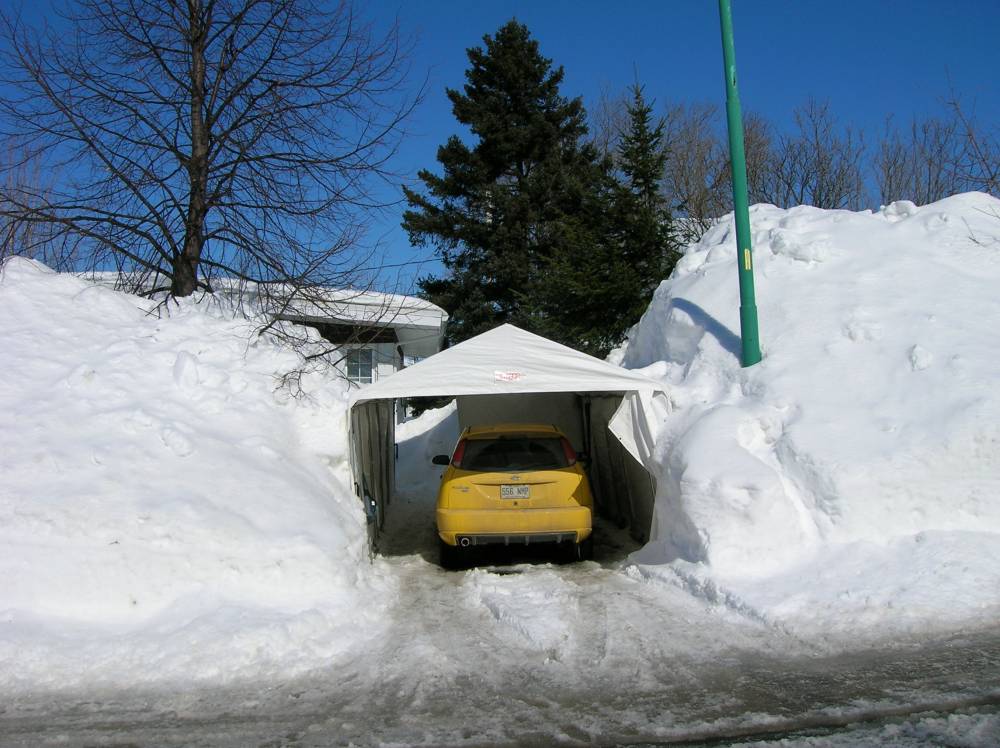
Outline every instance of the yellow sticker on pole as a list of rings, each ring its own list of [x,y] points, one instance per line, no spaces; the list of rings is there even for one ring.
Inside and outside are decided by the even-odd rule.
[[[744,258],[744,268],[747,272],[751,270],[751,252],[749,248],[743,250]]]

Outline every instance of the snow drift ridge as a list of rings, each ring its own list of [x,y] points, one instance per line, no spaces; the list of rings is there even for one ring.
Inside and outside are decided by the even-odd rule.
[[[826,211],[806,206],[785,210],[762,204],[750,209],[764,362],[749,369],[740,369],[734,235],[731,215],[689,248],[670,279],[664,282],[618,358],[626,366],[666,380],[674,407],[657,446],[662,468],[653,542],[637,558],[656,563],[676,559],[705,563],[719,574],[745,577],[778,572],[831,544],[880,543],[927,533],[987,533],[995,545],[1000,528],[1000,399],[994,384],[1000,380],[1000,301],[994,291],[1000,282],[1000,200],[972,192],[922,207],[900,201],[875,212]]]

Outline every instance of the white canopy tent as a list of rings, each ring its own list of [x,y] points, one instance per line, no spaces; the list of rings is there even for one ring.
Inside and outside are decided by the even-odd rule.
[[[350,413],[351,459],[356,491],[369,510],[376,534],[394,488],[394,438],[393,401],[400,398],[427,397],[455,397],[461,426],[499,422],[550,422],[564,430],[578,450],[590,454],[591,481],[601,509],[620,524],[630,526],[637,540],[647,540],[656,485],[650,473],[657,426],[667,411],[667,399],[660,383],[510,325],[503,325],[452,347],[351,394]]]

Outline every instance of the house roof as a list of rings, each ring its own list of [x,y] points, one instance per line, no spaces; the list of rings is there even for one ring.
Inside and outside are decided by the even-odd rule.
[[[299,289],[273,284],[268,286],[266,303],[257,304],[260,294],[258,284],[234,279],[218,278],[213,280],[216,296],[225,299],[234,306],[245,303],[251,308],[270,314],[279,319],[308,323],[338,323],[364,327],[386,327],[394,329],[400,345],[408,356],[427,357],[440,350],[448,315],[443,309],[425,300],[405,295],[384,293],[368,290],[311,287]],[[84,274],[89,279],[102,284],[114,285],[120,281],[118,272],[96,272]],[[157,279],[150,277],[144,285],[152,290]]]

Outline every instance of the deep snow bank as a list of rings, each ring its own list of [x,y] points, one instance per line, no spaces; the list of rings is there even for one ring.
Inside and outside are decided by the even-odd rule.
[[[0,680],[0,686],[57,687],[82,682],[156,682],[175,678],[221,680],[248,676],[286,674],[322,664],[373,631],[378,597],[365,555],[363,515],[347,486],[343,385],[316,377],[305,383],[309,397],[298,401],[277,391],[275,375],[295,366],[293,354],[254,337],[250,323],[216,318],[192,303],[162,318],[150,313],[153,304],[14,257],[4,264],[0,281],[0,348],[4,370],[0,382]]]
[[[972,192],[922,207],[900,201],[873,213],[755,205],[750,212],[764,362],[746,370],[740,368],[735,232],[729,217],[688,250],[670,279],[663,283],[617,359],[667,381],[673,407],[658,444],[662,470],[653,540],[636,558],[647,565],[674,561],[668,571],[706,594],[742,596],[772,616],[815,608],[817,616],[874,606],[902,606],[915,618],[997,612],[1000,600],[1000,295],[1000,200]]]

